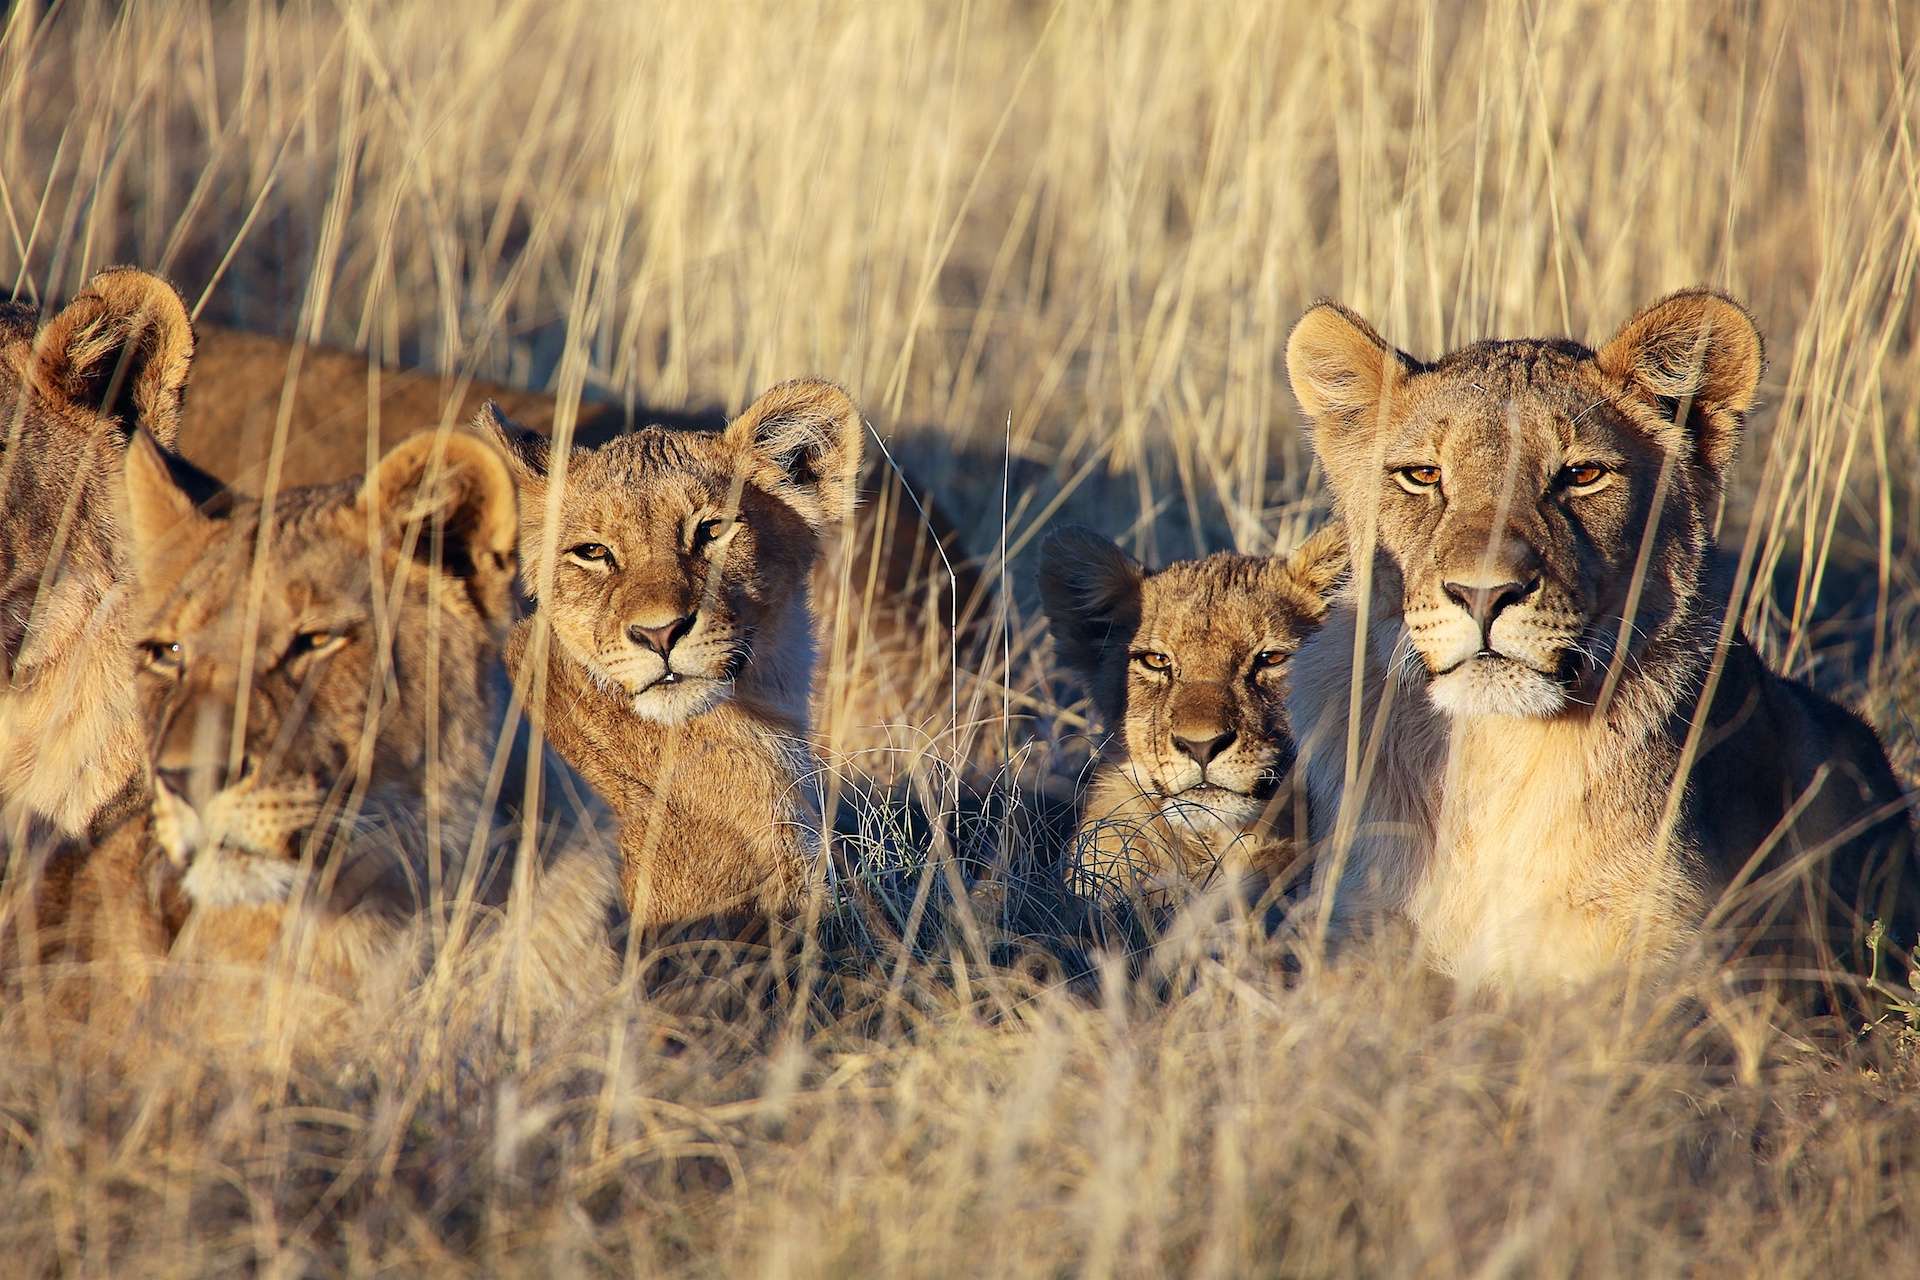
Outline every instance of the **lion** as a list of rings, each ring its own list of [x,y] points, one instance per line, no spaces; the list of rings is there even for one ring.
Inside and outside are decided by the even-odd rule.
[[[489,412],[481,425],[510,457],[522,500],[522,581],[539,612],[516,627],[507,652],[518,682],[535,690],[536,720],[557,751],[613,809],[619,821],[624,899],[636,927],[723,918],[784,919],[797,913],[819,867],[822,814],[809,735],[816,638],[808,584],[829,536],[848,521],[865,431],[852,399],[832,383],[803,380],[777,384],[719,433],[652,427],[560,457],[544,438]]]
[[[71,838],[84,835],[103,811],[122,812],[138,801],[142,752],[129,683],[121,672],[125,603],[114,486],[129,433],[142,429],[161,446],[167,467],[202,497],[212,488],[170,451],[179,431],[183,391],[194,354],[194,336],[186,309],[172,286],[145,272],[119,267],[94,276],[82,293],[43,325],[24,304],[0,304],[0,595],[0,838],[23,846],[29,822]]]
[[[177,482],[152,438],[139,433],[127,450],[123,471],[123,538],[132,582],[127,645],[151,799],[66,872],[51,868],[42,912],[64,957],[103,964],[109,987],[182,959],[250,973],[286,967],[348,997],[416,962],[427,915],[455,904],[499,905],[516,876],[528,881],[517,905],[535,981],[556,1001],[612,973],[604,922],[616,885],[610,850],[579,840],[519,873],[497,827],[497,798],[524,789],[504,775],[501,651],[512,619],[518,510],[507,463],[486,442],[465,433],[421,433],[391,450],[365,479],[285,490],[268,502],[233,495],[209,508]]]
[[[1692,289],[1645,308],[1596,351],[1567,340],[1483,341],[1426,364],[1390,346],[1357,315],[1331,302],[1313,306],[1291,332],[1286,367],[1356,553],[1353,585],[1295,659],[1288,711],[1304,745],[1314,831],[1326,840],[1318,878],[1332,892],[1322,909],[1337,935],[1368,915],[1410,922],[1428,961],[1464,988],[1506,993],[1574,985],[1611,971],[1658,980],[1680,956],[1712,944],[1733,960],[1760,951],[1836,981],[1842,961],[1862,973],[1870,923],[1884,920],[1905,947],[1915,940],[1915,844],[1905,798],[1873,729],[1836,703],[1767,669],[1730,612],[1737,568],[1715,550],[1712,529],[1763,366],[1762,339],[1747,312],[1722,294]]]
[[[1324,617],[1331,592],[1348,565],[1344,530],[1329,525],[1283,559],[1220,553],[1151,570],[1089,528],[1067,527],[1050,534],[1042,548],[1038,587],[1061,660],[1085,685],[1118,748],[1099,764],[1088,790],[1075,847],[1074,879],[1094,888],[1117,884],[1150,903],[1166,904],[1177,886],[1206,880],[1220,870],[1282,880],[1293,870],[1296,820],[1289,778],[1295,755],[1284,703],[1291,658]]]

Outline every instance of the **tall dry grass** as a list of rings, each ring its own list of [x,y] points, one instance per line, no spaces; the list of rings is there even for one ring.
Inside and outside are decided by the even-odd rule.
[[[1027,583],[1034,538],[1053,520],[1090,519],[1151,557],[1291,543],[1323,508],[1278,359],[1289,323],[1314,295],[1338,295],[1423,354],[1483,335],[1546,330],[1597,339],[1652,296],[1703,281],[1746,299],[1769,338],[1770,370],[1721,535],[1761,566],[1749,621],[1768,656],[1870,715],[1907,778],[1920,771],[1920,347],[1909,302],[1920,243],[1914,11],[1904,4],[1672,3],[860,3],[99,3],[16,4],[0,27],[0,279],[29,296],[65,296],[99,266],[130,261],[174,275],[202,317],[641,406],[741,405],[764,383],[807,371],[842,380],[1008,588],[971,648],[946,731],[906,749],[1060,789],[1084,766],[1093,725],[1050,661]],[[1465,1009],[1382,952],[1298,974],[1256,932],[1224,925],[1180,933],[1134,964],[1093,956],[1078,982],[954,936],[906,951],[867,940],[796,988],[766,963],[691,962],[679,978],[637,972],[604,1002],[504,1037],[456,970],[339,1024],[337,1054],[315,1061],[272,1041],[211,1049],[162,1024],[131,1042],[54,1046],[16,1016],[0,1055],[0,1242],[11,1270],[601,1270],[718,1273],[1903,1274],[1920,1248],[1920,1068],[1897,1020],[1850,1047],[1817,1042],[1705,978],[1680,1007],[1624,1010],[1597,1000]]]

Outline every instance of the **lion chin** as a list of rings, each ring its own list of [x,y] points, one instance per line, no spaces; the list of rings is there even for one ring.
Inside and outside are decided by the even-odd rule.
[[[219,846],[195,854],[181,880],[181,887],[195,904],[202,907],[257,906],[287,901],[292,896],[299,870],[299,864],[284,859],[261,856]]]
[[[1428,686],[1429,698],[1438,709],[1453,718],[1504,717],[1543,719],[1559,714],[1567,705],[1567,693],[1558,681],[1516,660],[1496,655],[1478,655],[1430,679]]]
[[[630,695],[633,711],[641,718],[667,726],[682,724],[704,713],[727,698],[733,688],[730,681],[697,676],[679,676],[669,681],[658,681]]]

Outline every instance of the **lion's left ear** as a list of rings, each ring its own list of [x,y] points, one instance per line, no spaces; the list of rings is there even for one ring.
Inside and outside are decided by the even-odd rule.
[[[179,432],[184,392],[196,344],[189,314],[178,292],[164,279],[142,270],[122,267],[99,272],[68,306],[47,322],[36,338],[32,373],[43,394],[84,408],[128,433],[144,427],[163,448],[173,449]]]
[[[810,524],[821,526],[839,523],[851,514],[864,441],[864,428],[857,406],[843,389],[827,381],[807,379],[784,382],[768,390],[726,428],[726,438],[772,462],[783,479],[779,489]]]
[[[1598,366],[1656,405],[1668,420],[1685,430],[1701,462],[1717,477],[1724,476],[1737,451],[1742,420],[1753,405],[1764,362],[1762,339],[1750,315],[1736,301],[1716,292],[1702,289],[1678,292],[1633,316],[1596,355]]]
[[[503,624],[510,618],[518,522],[514,483],[505,460],[495,446],[462,431],[436,431],[415,434],[388,452],[362,483],[356,508],[376,517],[390,546],[406,548],[422,563],[437,562],[443,571],[464,582],[484,617]]]

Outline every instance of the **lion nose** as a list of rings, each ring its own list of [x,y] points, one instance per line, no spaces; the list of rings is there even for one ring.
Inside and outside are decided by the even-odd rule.
[[[628,638],[633,643],[654,652],[663,658],[667,656],[675,643],[691,629],[695,619],[695,614],[689,613],[664,624],[650,626],[637,623],[630,624],[627,629]]]
[[[1178,750],[1196,762],[1203,770],[1235,741],[1237,735],[1231,729],[1210,737],[1191,737],[1175,734],[1172,740]]]
[[[1449,598],[1467,612],[1474,619],[1483,637],[1487,636],[1496,618],[1506,609],[1524,600],[1538,589],[1540,580],[1537,576],[1527,581],[1509,581],[1486,586],[1470,586],[1454,582],[1443,582],[1443,589]]]
[[[171,793],[180,800],[196,805],[245,779],[251,768],[250,759],[243,757],[236,772],[230,771],[224,759],[217,764],[195,762],[186,764],[156,765],[153,776]]]

